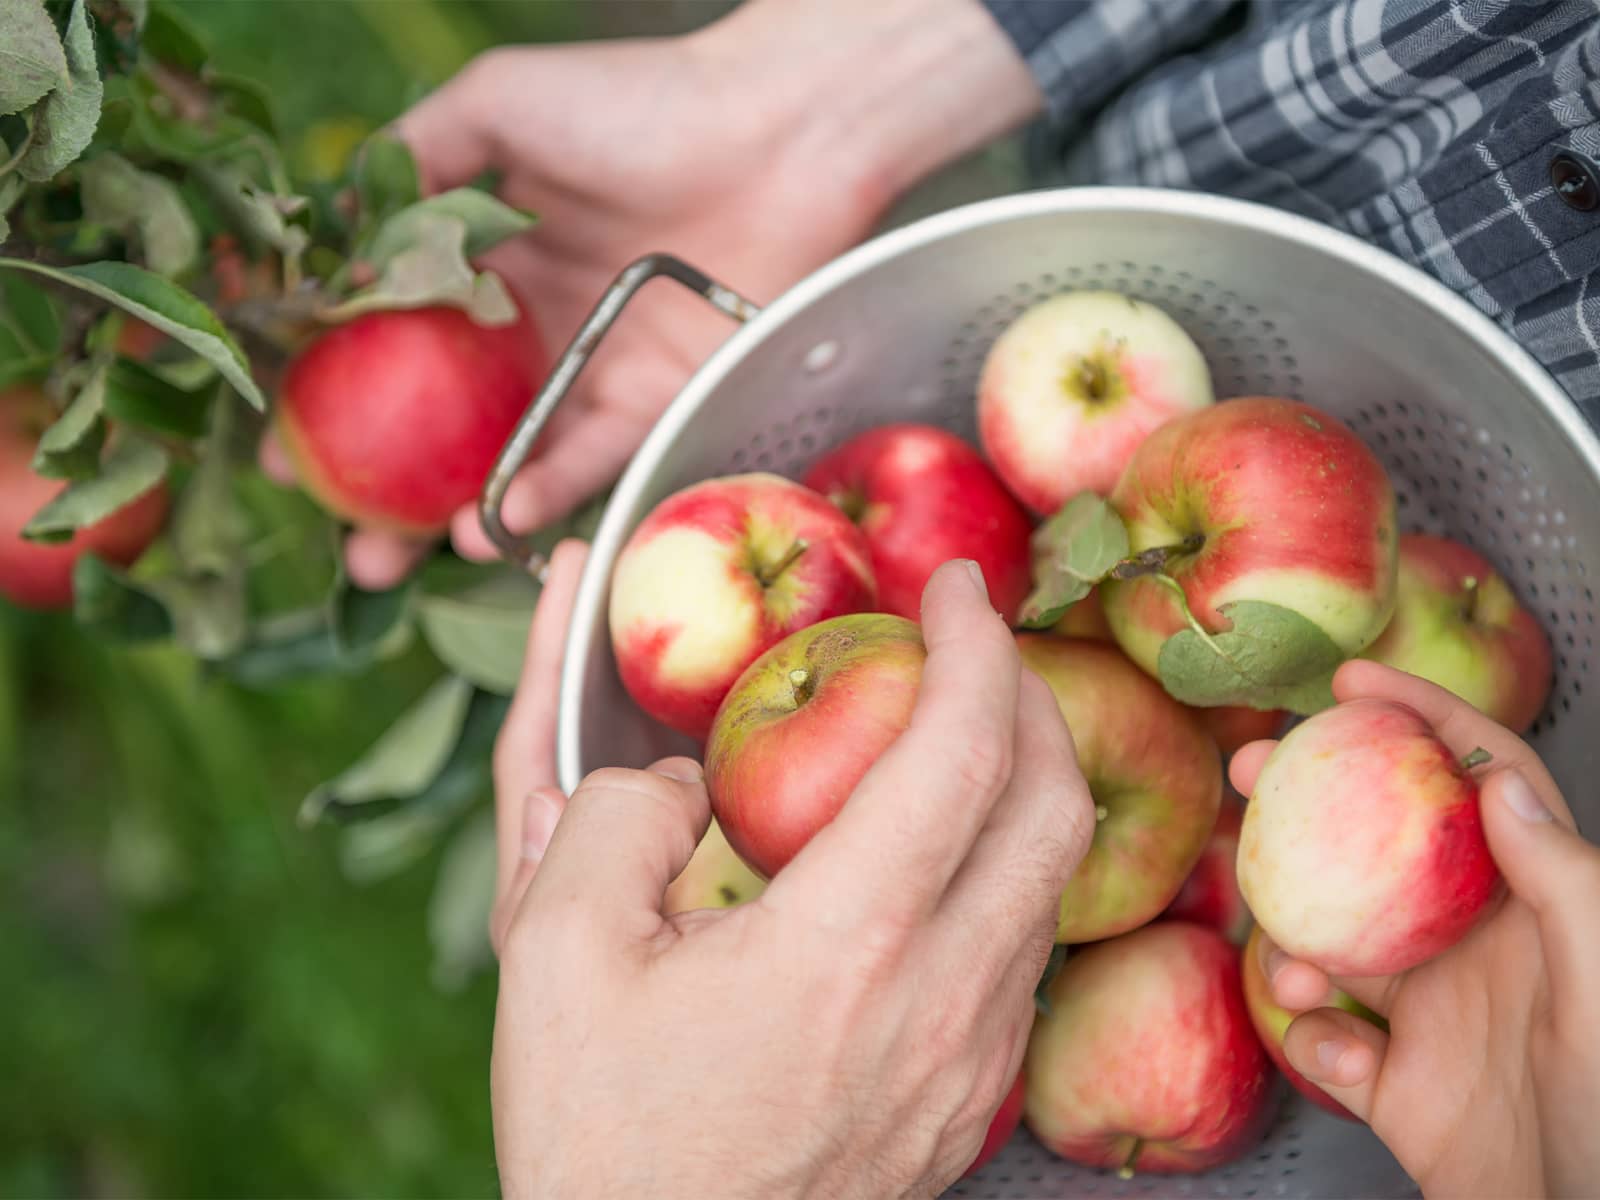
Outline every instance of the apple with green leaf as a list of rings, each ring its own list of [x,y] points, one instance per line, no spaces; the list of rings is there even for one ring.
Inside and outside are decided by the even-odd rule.
[[[1446,538],[1411,533],[1400,538],[1398,592],[1395,614],[1380,638],[1363,653],[1366,657],[1441,685],[1515,733],[1527,730],[1543,708],[1551,687],[1553,667],[1550,643],[1535,617],[1519,603],[1506,580],[1478,552]]]
[[[1182,922],[1160,922],[1074,952],[1046,990],[1047,1010],[1035,1019],[1025,1061],[1027,1088],[1023,1119],[1050,1152],[1084,1166],[1119,1168],[1125,1178],[1139,1172],[1176,1173],[1205,1171],[1241,1156],[1261,1140],[1272,1118],[1274,1091],[1269,1060],[1252,1027],[1241,987],[1239,950],[1209,928]]]
[[[1242,986],[1251,1021],[1270,1058],[1295,1089],[1323,1110],[1347,1120],[1355,1120],[1354,1115],[1325,1091],[1293,1068],[1284,1051],[1284,1040],[1290,1025],[1298,1014],[1279,1005],[1274,998],[1261,959],[1262,936],[1259,927],[1251,926],[1242,957]],[[1327,1005],[1359,1017],[1387,1031],[1387,1022],[1343,991],[1334,988]]]
[[[1220,758],[1214,743],[1190,713],[1111,645],[1090,640],[1022,633],[1016,638],[1022,662],[1049,686],[1072,734],[1080,765],[1094,801],[1097,821],[1092,845],[1062,895],[1056,940],[1071,943],[1095,941],[1131,930],[1153,919],[1172,901],[1198,860],[1217,821],[1222,785]]]
[[[668,915],[704,909],[722,909],[734,907],[756,898],[765,889],[766,883],[749,868],[731,847],[717,822],[713,819],[688,863],[667,888],[662,911]]]
[[[1138,448],[1110,498],[1125,523],[1129,556],[1111,567],[1100,593],[1113,634],[1126,653],[1184,703],[1314,712],[1331,704],[1330,677],[1341,661],[1360,653],[1378,638],[1395,609],[1398,542],[1395,496],[1381,465],[1355,434],[1333,416],[1294,400],[1253,396],[1228,401],[1170,421]]]
[[[797,630],[832,617],[874,607],[876,590],[866,539],[848,517],[817,492],[775,475],[757,473],[709,479],[677,492],[658,505],[635,530],[618,557],[612,580],[609,608],[609,633],[622,682],[639,707],[662,723],[700,740],[707,736],[718,707],[736,678],[761,654]]]
[[[1053,296],[1030,307],[1005,329],[987,354],[978,385],[978,427],[984,451],[1012,492],[1038,514],[1052,514],[1079,491],[1109,492],[1135,449],[1155,429],[1175,416],[1212,404],[1213,394],[1209,370],[1197,346],[1181,326],[1160,308],[1125,295],[1103,291],[1077,291]]]
[[[1356,699],[1325,710],[1291,729],[1263,764],[1242,823],[1237,866],[1240,891],[1260,927],[1281,949],[1334,975],[1384,976],[1411,968],[1444,951],[1469,932],[1498,890],[1500,875],[1485,841],[1473,768],[1488,757],[1480,751],[1460,760],[1413,709],[1380,699]]]
[[[713,812],[733,849],[759,874],[770,879],[839,811],[870,767],[909,724],[926,655],[918,625],[891,614],[859,613],[823,621],[794,632],[761,655],[737,678],[718,711],[706,745],[705,778]]]

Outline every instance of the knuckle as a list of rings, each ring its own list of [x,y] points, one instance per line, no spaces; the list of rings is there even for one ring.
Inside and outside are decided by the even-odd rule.
[[[1002,789],[1011,778],[1014,753],[1011,739],[993,724],[982,724],[971,730],[964,738],[953,763],[953,770],[958,780],[973,790],[985,794],[992,794]]]

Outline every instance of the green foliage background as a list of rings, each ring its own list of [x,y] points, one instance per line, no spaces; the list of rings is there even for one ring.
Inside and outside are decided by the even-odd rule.
[[[0,605],[0,979],[5,981],[0,1036],[0,1194],[11,1196],[370,1195],[485,1196],[496,1192],[487,1100],[487,1063],[494,980],[483,973],[455,992],[434,987],[424,913],[438,864],[435,855],[383,882],[357,887],[341,875],[328,829],[299,830],[294,809],[308,789],[350,763],[437,672],[420,646],[362,676],[250,691],[210,677],[179,649],[118,650],[96,644],[62,618],[28,617]],[[595,31],[581,1],[220,0],[183,5],[222,65],[267,83],[299,168],[315,173],[490,43],[563,39]],[[310,511],[296,496],[273,497],[288,528]]]

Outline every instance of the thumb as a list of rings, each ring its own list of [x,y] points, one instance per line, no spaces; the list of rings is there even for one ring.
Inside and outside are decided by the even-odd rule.
[[[667,927],[662,912],[666,889],[687,864],[710,822],[710,805],[699,764],[685,758],[669,758],[644,771],[610,768],[591,773],[571,795],[527,893],[519,917],[547,906],[562,906],[562,921],[570,914],[604,937],[630,942],[647,942]]]
[[[1567,1012],[1581,1012],[1600,988],[1600,952],[1589,933],[1594,912],[1600,911],[1600,850],[1582,838],[1571,825],[1558,796],[1545,798],[1519,770],[1512,768],[1493,773],[1484,784],[1481,805],[1486,836],[1492,854],[1513,895],[1529,906],[1536,916],[1553,994]]]

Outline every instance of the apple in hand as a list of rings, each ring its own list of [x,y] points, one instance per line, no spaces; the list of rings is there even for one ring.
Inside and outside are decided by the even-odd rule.
[[[609,606],[610,637],[622,681],[637,704],[658,721],[698,739],[705,739],[719,704],[736,678],[758,656],[796,630],[837,615],[871,608],[877,599],[866,540],[846,516],[815,491],[777,476],[757,473],[706,480],[669,496],[640,523],[619,555],[613,575]]]
[[[1320,1087],[1295,1070],[1288,1062],[1284,1049],[1284,1042],[1289,1026],[1298,1014],[1278,1005],[1274,997],[1261,960],[1261,933],[1259,927],[1252,927],[1242,955],[1242,986],[1251,1021],[1270,1058],[1295,1089],[1325,1111],[1348,1120],[1357,1119],[1346,1108]],[[1333,989],[1328,1005],[1360,1017],[1386,1030],[1388,1024],[1342,990]]]
[[[276,404],[276,428],[307,490],[327,509],[352,522],[424,537],[444,530],[457,509],[476,498],[500,452],[548,370],[545,353],[530,317],[505,327],[484,327],[453,306],[368,312],[322,334],[292,360]]]
[[[1165,919],[1188,921],[1215,929],[1234,944],[1242,946],[1254,923],[1237,884],[1236,859],[1244,806],[1241,798],[1225,782],[1222,801],[1216,824],[1195,865],[1175,898],[1162,914]]]
[[[1482,556],[1464,545],[1441,537],[1413,534],[1400,538],[1398,596],[1394,616],[1380,638],[1366,652],[1364,656],[1442,686],[1517,734],[1526,730],[1541,712],[1553,681],[1550,643],[1535,617],[1519,605],[1507,582]]]
[[[1444,951],[1466,934],[1495,893],[1500,877],[1483,835],[1477,780],[1414,710],[1387,701],[1360,698],[1319,713],[1288,732],[1263,765],[1242,823],[1238,860],[1238,885],[1256,921],[1281,949],[1336,975],[1375,976],[1407,970]]]
[[[1097,820],[1092,845],[1062,895],[1056,940],[1067,943],[1098,941],[1152,921],[1172,900],[1199,859],[1217,820],[1222,784],[1220,760],[1215,745],[1191,714],[1110,645],[1089,640],[1020,633],[1017,638],[1022,663],[1050,686],[1074,739],[1080,765],[1095,804]]]
[[[1020,1073],[992,1120],[980,1149],[973,1162],[963,1174],[963,1178],[973,1175],[990,1162],[1012,1137],[1021,1120],[1025,1096],[1025,1073]]]
[[[802,482],[828,497],[859,525],[869,545],[880,610],[918,621],[924,587],[934,569],[952,558],[975,560],[982,569],[994,608],[1012,620],[1030,587],[1030,520],[975,449],[956,435],[928,425],[900,424],[875,428],[852,439],[813,464]]]
[[[1231,400],[1169,422],[1139,446],[1110,499],[1127,526],[1130,548],[1150,572],[1101,584],[1105,612],[1117,642],[1131,658],[1186,703],[1316,711],[1333,702],[1327,684],[1336,666],[1377,640],[1395,609],[1397,542],[1395,497],[1381,465],[1359,438],[1336,418],[1299,402],[1269,396]]]
[[[664,898],[663,913],[668,915],[704,909],[731,908],[760,896],[766,885],[738,856],[729,844],[716,820],[712,820],[689,862],[668,887]]]
[[[40,435],[52,420],[52,411],[43,391],[22,384],[0,392],[0,595],[23,607],[40,610],[62,610],[73,606],[73,571],[78,560],[89,553],[118,566],[129,566],[143,553],[161,530],[169,508],[169,493],[164,480],[90,526],[79,530],[66,542],[46,544],[22,538],[22,531],[37,513],[68,486],[66,481],[41,477],[30,468]]]
[[[1196,344],[1162,309],[1124,295],[1097,290],[1055,295],[1030,307],[1003,331],[987,355],[978,384],[978,427],[983,450],[1009,488],[1037,514],[1051,514],[1080,491],[1109,492],[1137,447],[1153,430],[1172,418],[1214,402],[1209,370]]]
[[[713,813],[736,852],[761,875],[770,879],[822,828],[835,817],[869,768],[910,723],[926,654],[919,629],[913,622],[889,614],[863,613],[832,618],[796,631],[755,660],[734,683],[717,714],[706,748],[705,773]]]
[[[1049,1151],[1084,1166],[1167,1173],[1205,1171],[1246,1153],[1264,1134],[1272,1116],[1272,1082],[1269,1061],[1251,1025],[1241,987],[1239,950],[1211,929],[1183,922],[1161,922],[1073,953],[1046,990],[1049,1011],[1035,1020],[1025,1061],[1027,1084],[1024,1120]]]

